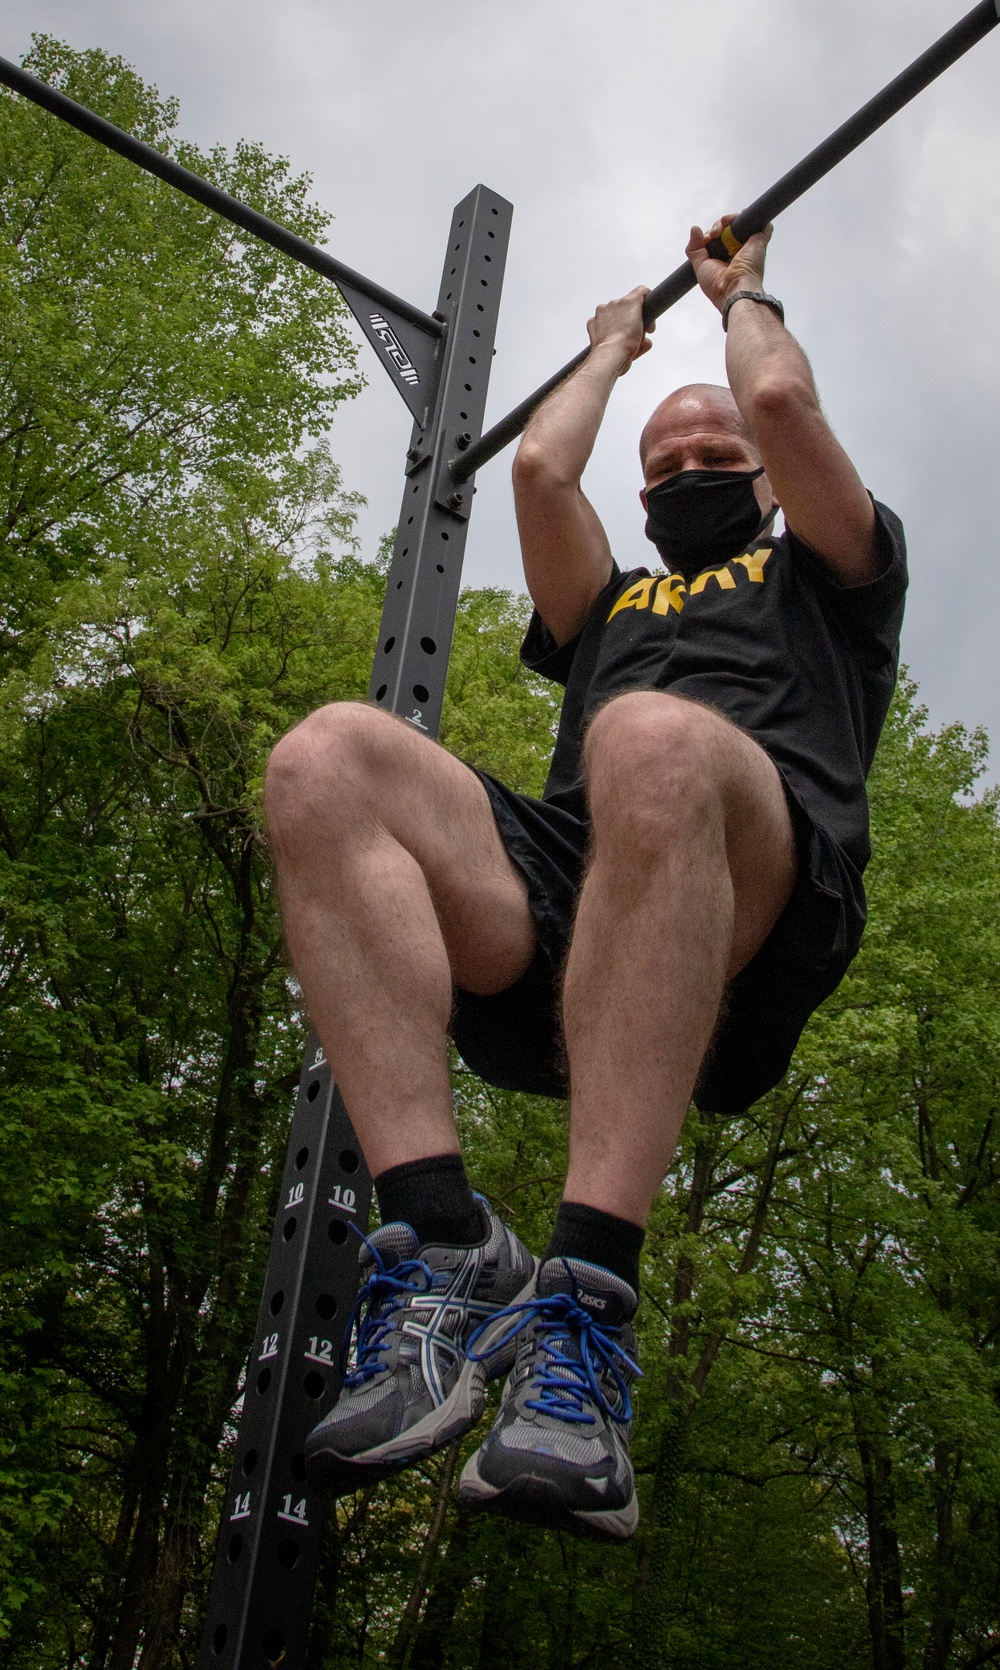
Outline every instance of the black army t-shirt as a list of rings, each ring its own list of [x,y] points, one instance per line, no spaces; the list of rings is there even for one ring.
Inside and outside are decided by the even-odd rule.
[[[540,948],[532,965],[509,990],[485,998],[457,990],[451,1030],[464,1061],[490,1083],[538,1094],[567,1094],[560,1046],[558,975],[568,944],[590,835],[580,756],[587,723],[600,705],[620,692],[644,688],[671,691],[713,706],[750,734],[772,757],[784,780],[799,846],[800,872],[786,908],[754,958],[735,978],[694,1094],[701,1110],[726,1113],[744,1110],[782,1078],[808,1017],[837,986],[860,943],[866,912],[862,872],[869,854],[866,779],[893,691],[906,580],[903,529],[892,513],[876,505],[880,577],[863,588],[843,589],[815,553],[790,534],[757,542],[750,551],[692,577],[615,570],[575,641],[558,648],[536,614],[521,649],[526,665],[566,686],[560,726],[543,801],[519,794],[481,772],[506,849],[526,880]]]
[[[578,638],[559,647],[535,613],[520,653],[527,667],[566,686],[557,740],[543,799],[584,821],[587,816],[580,755],[587,724],[598,708],[613,695],[636,689],[664,690],[712,705],[753,737],[766,750],[812,824],[833,839],[859,880],[870,853],[866,781],[894,688],[906,582],[905,542],[901,523],[891,511],[875,503],[881,574],[872,584],[844,589],[817,555],[791,533],[757,542],[748,552],[686,580],[680,574],[654,575],[646,568],[615,572],[595,603]]]

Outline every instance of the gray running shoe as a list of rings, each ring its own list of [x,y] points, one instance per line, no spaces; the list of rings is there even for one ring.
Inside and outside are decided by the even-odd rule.
[[[499,1220],[482,1196],[476,1196],[484,1221],[484,1241],[473,1247],[419,1245],[414,1230],[404,1222],[384,1225],[365,1240],[361,1250],[362,1284],[343,1344],[348,1365],[338,1402],[310,1434],[305,1447],[308,1478],[313,1485],[335,1495],[350,1493],[423,1459],[469,1431],[484,1413],[486,1380],[512,1366],[516,1352],[515,1340],[493,1351],[497,1336],[510,1329],[506,1318],[494,1327],[493,1317],[531,1297],[538,1262]],[[467,1340],[477,1329],[491,1352],[488,1362],[468,1360]]]
[[[639,1517],[629,1450],[630,1386],[638,1375],[632,1326],[638,1298],[630,1286],[605,1268],[574,1258],[553,1258],[541,1266],[534,1300],[510,1308],[506,1335],[498,1331],[494,1320],[492,1343],[483,1334],[469,1342],[474,1361],[509,1349],[511,1339],[519,1335],[517,1354],[493,1427],[462,1473],[459,1495],[470,1506],[604,1541],[624,1541],[635,1531]]]

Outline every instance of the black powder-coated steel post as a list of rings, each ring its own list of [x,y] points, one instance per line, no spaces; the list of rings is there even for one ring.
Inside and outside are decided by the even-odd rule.
[[[311,1038],[301,1076],[254,1344],[249,1361],[229,1487],[226,1493],[198,1670],[302,1670],[326,1506],[307,1483],[303,1459],[304,1437],[333,1404],[340,1385],[339,1348],[357,1288],[359,1231],[367,1227],[372,1185],[344,1106],[316,1038]],[[471,487],[455,502],[445,463],[451,450],[481,433],[512,213],[505,199],[479,185],[455,210],[437,309],[444,326],[433,371],[436,394],[427,422],[416,422],[411,436],[402,505],[370,689],[372,701],[433,737],[438,730],[471,501]]]
[[[721,258],[786,209],[1000,23],[1000,0],[980,0],[979,4],[840,127],[733,220],[730,230],[734,243],[728,251],[719,241],[709,249]],[[542,401],[585,361],[590,350],[586,347],[488,431],[477,444],[450,459],[449,469],[457,486],[516,439]],[[650,324],[697,285],[692,263],[686,260],[649,293],[644,306],[644,319]]]
[[[510,203],[480,185],[455,208],[437,310],[449,321],[435,409],[427,425],[414,424],[407,456],[407,476],[369,693],[372,702],[396,713],[427,735],[437,735],[473,491],[471,479],[458,488],[448,475],[447,462],[452,453],[472,445],[481,433],[493,352],[512,211]]]
[[[305,1484],[304,1436],[333,1403],[340,1384],[340,1341],[358,1289],[358,1241],[350,1226],[367,1227],[372,1187],[347,1115],[320,1048],[314,1042],[303,1068],[294,1112],[257,1327],[247,1369],[232,1470],[221,1518],[199,1663],[203,1670],[263,1670],[279,1663],[292,1670],[303,1666],[326,1507]]]

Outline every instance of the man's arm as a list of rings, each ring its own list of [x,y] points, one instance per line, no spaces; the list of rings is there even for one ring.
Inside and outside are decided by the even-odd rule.
[[[733,395],[753,435],[788,527],[823,558],[837,579],[848,588],[875,580],[880,570],[872,502],[854,466],[824,418],[808,360],[796,341],[767,306],[747,300],[735,303],[729,314],[726,348],[727,372]],[[694,226],[687,251],[703,290],[720,312],[728,295],[738,290],[762,291],[766,246],[772,230],[752,236],[728,264],[708,256],[705,245],[734,217],[728,215],[706,234]]]
[[[541,405],[528,425],[513,464],[513,486],[526,583],[538,613],[558,644],[568,642],[580,631],[591,606],[612,573],[612,557],[604,527],[580,487],[614,383],[651,344],[643,329],[641,309],[648,290],[641,286],[622,299],[599,307],[587,326],[593,348],[585,363]]]

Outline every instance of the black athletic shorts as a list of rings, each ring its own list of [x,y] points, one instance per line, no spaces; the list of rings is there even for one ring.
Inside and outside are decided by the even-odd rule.
[[[785,784],[799,855],[799,874],[788,904],[762,948],[729,986],[720,1022],[696,1086],[694,1101],[702,1112],[740,1113],[782,1080],[808,1017],[837,986],[858,949],[866,916],[860,875],[830,835],[816,826]],[[537,955],[524,975],[509,989],[488,997],[456,990],[451,1032],[461,1057],[476,1074],[499,1088],[558,1097],[568,1094],[560,1021],[559,986],[587,855],[589,826],[558,806],[516,793],[480,771],[508,855],[525,876],[538,939]]]

